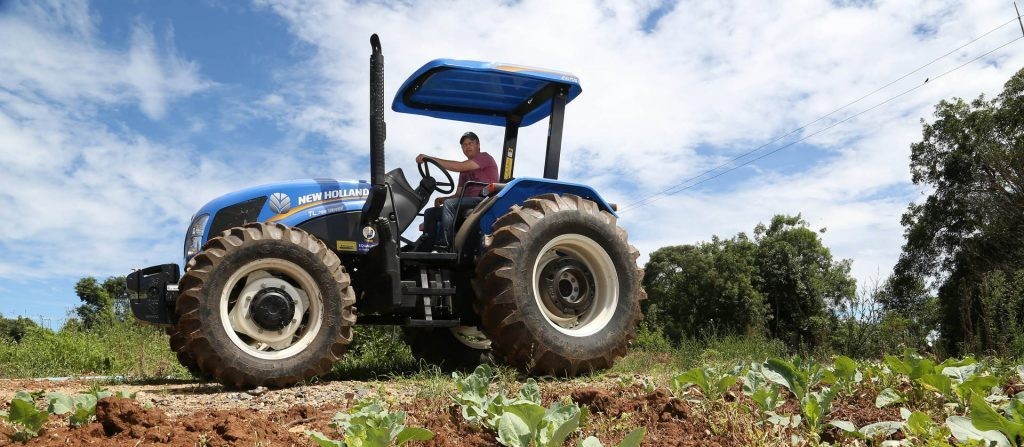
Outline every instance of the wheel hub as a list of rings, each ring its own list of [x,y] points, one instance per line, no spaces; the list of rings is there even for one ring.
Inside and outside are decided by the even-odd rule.
[[[292,320],[295,313],[295,301],[287,293],[284,289],[276,287],[267,287],[259,291],[253,299],[251,304],[250,313],[255,323],[260,327],[266,330],[277,331],[286,327]]]
[[[593,305],[594,299],[594,278],[584,263],[571,258],[565,257],[546,264],[540,274],[540,291],[542,299],[550,311],[561,317],[571,317],[581,315]]]

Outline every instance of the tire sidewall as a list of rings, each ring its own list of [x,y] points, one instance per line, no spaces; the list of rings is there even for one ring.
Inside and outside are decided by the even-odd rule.
[[[513,294],[520,317],[535,339],[550,341],[548,347],[562,357],[583,359],[599,357],[622,346],[627,335],[633,333],[640,313],[639,303],[635,296],[637,270],[628,245],[616,232],[616,226],[608,222],[601,216],[574,209],[562,209],[544,216],[529,231],[530,236],[521,242],[521,256],[514,266]],[[615,310],[607,324],[596,333],[582,337],[568,335],[553,327],[544,314],[535,296],[535,290],[533,270],[542,249],[548,241],[565,234],[577,234],[589,238],[598,244],[612,260],[619,287]]]
[[[351,327],[344,325],[341,317],[343,289],[335,280],[330,270],[315,253],[289,241],[274,239],[254,240],[226,254],[210,273],[209,279],[200,292],[199,318],[203,323],[198,329],[207,339],[213,349],[220,351],[218,356],[223,363],[255,377],[270,376],[276,377],[303,376],[305,371],[321,360],[321,353],[332,348],[333,344],[346,329],[351,331]],[[318,287],[323,305],[320,328],[311,343],[299,353],[287,358],[274,360],[255,357],[238,347],[227,334],[222,318],[221,300],[227,280],[236,272],[251,262],[269,258],[275,258],[292,262],[306,271]],[[212,371],[219,365],[201,365],[205,371]],[[337,357],[343,353],[334,353]]]

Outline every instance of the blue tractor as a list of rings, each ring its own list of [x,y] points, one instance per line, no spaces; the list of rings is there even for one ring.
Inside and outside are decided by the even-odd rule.
[[[482,202],[470,209],[459,210],[450,246],[438,246],[427,233],[415,242],[401,236],[437,192],[450,193],[454,187],[451,175],[430,159],[419,165],[420,181],[414,188],[400,168],[385,172],[385,143],[383,59],[379,38],[372,35],[370,65],[370,181],[299,180],[252,187],[211,200],[196,213],[184,238],[184,273],[173,263],[134,270],[127,278],[132,310],[137,319],[166,327],[179,361],[196,375],[212,378],[232,387],[287,386],[327,372],[344,354],[357,324],[401,326],[414,355],[434,363],[463,368],[488,359],[509,364],[529,374],[572,376],[610,367],[634,339],[644,298],[637,250],[628,243],[626,231],[618,226],[615,209],[591,187],[557,180],[565,105],[582,92],[576,77],[567,73],[513,65],[443,59],[431,61],[414,73],[400,88],[392,104],[393,111],[505,127],[498,183],[485,185]],[[543,178],[514,177],[518,129],[548,118],[549,127]]]

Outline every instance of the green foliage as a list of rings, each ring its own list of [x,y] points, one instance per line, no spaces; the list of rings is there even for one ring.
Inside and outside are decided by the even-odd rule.
[[[546,408],[541,405],[541,389],[534,379],[529,379],[520,389],[516,397],[507,397],[502,390],[489,394],[488,389],[495,376],[494,371],[487,365],[479,365],[473,373],[465,376],[453,372],[457,390],[452,399],[459,405],[464,419],[476,426],[482,426],[496,433],[498,442],[509,447],[560,447],[570,435],[577,430],[585,412],[576,404],[568,400],[553,403]],[[637,446],[643,435],[643,430],[638,434],[634,430],[619,446]],[[589,439],[584,441],[584,446],[600,446],[600,441]]]
[[[942,315],[942,340],[950,353],[963,348],[977,352],[1008,349],[1004,335],[1014,335],[1013,327],[1020,328],[1023,302],[1020,294],[999,296],[1001,287],[991,275],[1000,271],[1008,280],[1024,267],[1024,240],[1021,236],[1021,211],[1024,207],[1024,115],[1024,73],[1023,69],[1008,80],[1002,93],[993,100],[980,97],[969,103],[961,99],[943,100],[935,108],[933,123],[922,122],[922,140],[911,145],[911,170],[913,182],[933,191],[922,203],[911,204],[902,219],[906,239],[901,256],[894,270],[893,306],[910,314],[920,299],[919,284],[931,283],[937,291]],[[1011,337],[1011,346],[1017,337]]]
[[[334,440],[319,432],[313,431],[305,432],[317,445],[325,447],[385,447],[393,445],[402,445],[410,441],[423,441],[433,439],[433,432],[422,428],[404,426],[406,416],[405,412],[391,412],[377,399],[369,399],[355,403],[349,413],[338,412],[334,417],[330,426],[343,436],[343,440]]]
[[[738,381],[738,377],[726,373],[720,374],[711,369],[701,368],[694,368],[686,372],[673,377],[671,384],[672,391],[676,396],[680,396],[686,389],[692,386],[696,386],[707,399],[718,399],[723,398],[728,389]]]
[[[7,340],[17,343],[21,341],[28,333],[38,330],[42,330],[42,328],[29,318],[19,316],[13,319],[4,317],[0,314],[0,341]]]
[[[971,421],[975,428],[982,431],[995,430],[1004,434],[1012,446],[1019,446],[1024,439],[1024,401],[1017,399],[1012,399],[1005,410],[1009,418],[1002,416],[994,409],[978,394],[973,394],[970,399]]]
[[[10,403],[10,408],[8,413],[1,416],[18,430],[10,436],[12,440],[20,442],[26,442],[30,439],[38,436],[44,424],[48,421],[49,413],[36,407],[32,396],[24,392],[18,392]]]
[[[762,296],[756,289],[757,271],[753,263],[755,245],[742,233],[731,239],[713,237],[712,241],[689,245],[664,247],[653,252],[645,267],[644,286],[649,299],[642,303],[647,320],[656,327],[663,329],[669,340],[677,343],[684,339],[712,337],[719,335],[760,333],[767,310]]]
[[[834,323],[830,308],[855,295],[855,281],[850,275],[850,260],[834,261],[828,248],[823,245],[818,232],[810,230],[800,216],[777,215],[769,225],[760,224],[755,227],[753,241],[742,232],[729,240],[713,236],[711,241],[690,245],[664,247],[654,252],[645,267],[644,287],[650,298],[643,304],[648,319],[655,328],[661,328],[671,341],[678,343],[686,339],[706,339],[724,335],[759,335],[765,333],[782,340],[792,348],[817,347],[828,337]]]
[[[850,275],[851,260],[834,261],[829,249],[823,245],[818,233],[808,228],[808,223],[799,216],[788,216],[776,215],[768,226],[759,224],[754,231],[757,248],[754,261],[758,267],[760,280],[759,287],[770,307],[769,334],[781,339],[793,348],[819,346],[827,336],[829,305],[838,303],[855,295],[856,282]]]
[[[167,337],[160,328],[144,325],[131,320],[98,327],[87,331],[66,327],[57,333],[43,328],[29,331],[19,343],[0,343],[0,377],[37,377],[70,376],[86,374],[119,375],[141,378],[160,377],[190,377],[186,370],[180,366],[174,354],[168,347]]]
[[[355,379],[376,378],[380,376],[391,375],[397,375],[418,372],[422,367],[413,356],[408,346],[402,338],[400,328],[391,326],[356,326],[353,341],[342,360],[334,365],[330,374],[330,378]]]
[[[128,301],[129,293],[126,286],[125,277],[109,277],[100,284],[94,277],[86,277],[79,280],[75,285],[75,292],[83,304],[77,307],[75,311],[83,326],[87,329],[92,329],[118,321],[124,321],[130,318],[128,310]]]

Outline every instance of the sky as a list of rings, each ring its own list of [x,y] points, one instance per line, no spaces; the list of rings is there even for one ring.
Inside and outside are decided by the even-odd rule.
[[[78,300],[73,287],[79,278],[125,275],[133,268],[181,261],[183,236],[193,212],[212,198],[252,185],[299,178],[368,179],[368,37],[378,32],[384,49],[387,103],[407,76],[432,58],[451,58],[503,62],[568,71],[578,76],[584,92],[566,108],[560,179],[593,185],[608,201],[623,205],[619,221],[641,252],[641,264],[657,248],[747,233],[776,214],[801,214],[838,259],[852,259],[852,273],[863,287],[890,274],[903,242],[900,218],[909,203],[925,199],[928,191],[910,183],[909,145],[921,139],[921,120],[931,120],[935,104],[944,99],[998,95],[1004,82],[1024,65],[1024,39],[1011,1],[762,1],[683,2],[671,1],[371,1],[313,0],[199,1],[0,1],[0,273],[0,315],[23,315],[57,329]],[[417,153],[459,158],[458,136],[469,129],[480,135],[483,150],[496,154],[504,132],[501,128],[388,112],[387,168],[401,167],[413,178]],[[547,125],[543,122],[520,130],[516,175],[541,177]],[[733,170],[715,170],[700,184],[688,180],[722,164]],[[739,164],[780,149],[746,165]]]

